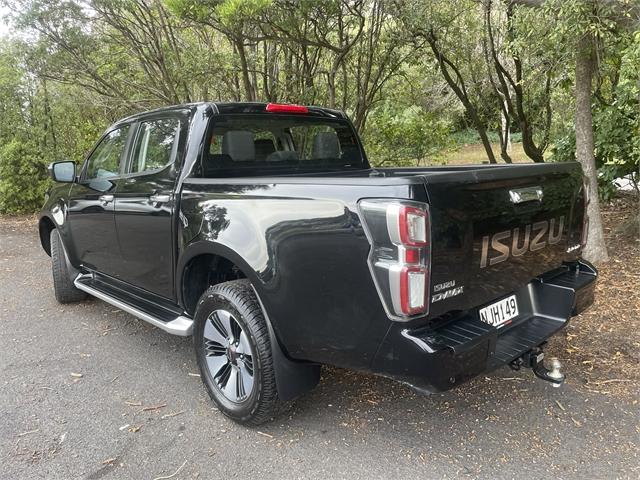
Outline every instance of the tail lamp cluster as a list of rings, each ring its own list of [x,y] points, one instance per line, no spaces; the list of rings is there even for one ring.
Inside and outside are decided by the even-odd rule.
[[[371,245],[369,257],[369,266],[375,283],[388,315],[393,320],[405,321],[428,313],[429,299],[430,237],[430,226],[428,205],[423,203],[382,199],[367,199],[359,202],[359,208],[367,237]]]

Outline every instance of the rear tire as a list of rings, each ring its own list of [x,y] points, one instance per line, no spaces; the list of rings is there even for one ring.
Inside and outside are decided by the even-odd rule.
[[[227,282],[213,286],[206,290],[199,300],[195,315],[194,343],[197,360],[203,382],[210,396],[222,413],[240,424],[258,425],[271,419],[276,415],[282,404],[278,398],[269,332],[261,307],[248,279]]]
[[[76,288],[74,284],[74,280],[78,273],[70,264],[66,255],[59,233],[57,229],[53,229],[50,234],[50,239],[52,266],[53,281],[55,297],[58,302],[64,304],[78,302],[86,299],[88,294]]]

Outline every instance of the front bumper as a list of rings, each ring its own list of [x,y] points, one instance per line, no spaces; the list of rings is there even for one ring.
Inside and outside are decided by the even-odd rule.
[[[372,366],[373,371],[408,384],[422,393],[431,393],[445,391],[479,374],[493,370],[512,361],[531,349],[538,346],[566,325],[571,317],[581,312],[593,303],[597,270],[590,264],[582,260],[541,276],[515,292],[521,314],[509,325],[498,329],[479,320],[477,309],[455,314],[444,324],[434,329],[429,327],[408,329],[402,324],[394,324],[389,331],[379,349]]]

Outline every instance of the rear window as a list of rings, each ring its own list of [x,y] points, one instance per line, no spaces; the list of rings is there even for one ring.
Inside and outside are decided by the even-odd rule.
[[[203,177],[246,175],[250,170],[252,175],[273,174],[275,169],[278,173],[323,171],[366,168],[355,133],[349,123],[344,120],[317,118],[287,115],[265,114],[253,115],[243,114],[215,116],[201,164],[200,173]]]

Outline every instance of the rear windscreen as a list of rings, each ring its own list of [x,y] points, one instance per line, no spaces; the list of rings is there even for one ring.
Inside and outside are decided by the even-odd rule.
[[[324,170],[357,169],[366,167],[354,130],[348,122],[344,120],[284,115],[261,114],[257,115],[242,114],[214,116],[207,141],[207,146],[201,160],[200,176],[211,177],[240,175],[255,174],[291,173]]]

